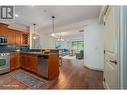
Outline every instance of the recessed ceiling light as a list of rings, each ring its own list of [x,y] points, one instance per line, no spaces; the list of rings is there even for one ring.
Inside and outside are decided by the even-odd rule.
[[[19,17],[19,15],[17,14],[15,14],[15,17]]]

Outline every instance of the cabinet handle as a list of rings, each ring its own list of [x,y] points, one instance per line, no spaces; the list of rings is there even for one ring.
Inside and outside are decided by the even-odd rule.
[[[117,61],[116,60],[112,61],[114,60],[110,60],[111,63],[117,64]]]

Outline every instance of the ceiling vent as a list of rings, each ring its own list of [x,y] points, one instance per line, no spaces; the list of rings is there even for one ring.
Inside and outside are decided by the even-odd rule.
[[[84,30],[79,30],[79,32],[84,32]]]

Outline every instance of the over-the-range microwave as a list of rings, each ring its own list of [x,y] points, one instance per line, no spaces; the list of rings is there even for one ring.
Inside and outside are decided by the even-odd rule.
[[[7,45],[7,37],[5,36],[0,36],[0,45]]]

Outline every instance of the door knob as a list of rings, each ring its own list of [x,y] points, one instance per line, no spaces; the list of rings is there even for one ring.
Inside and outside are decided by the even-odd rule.
[[[110,60],[111,63],[117,64],[117,61],[116,60],[112,61],[114,60]]]

